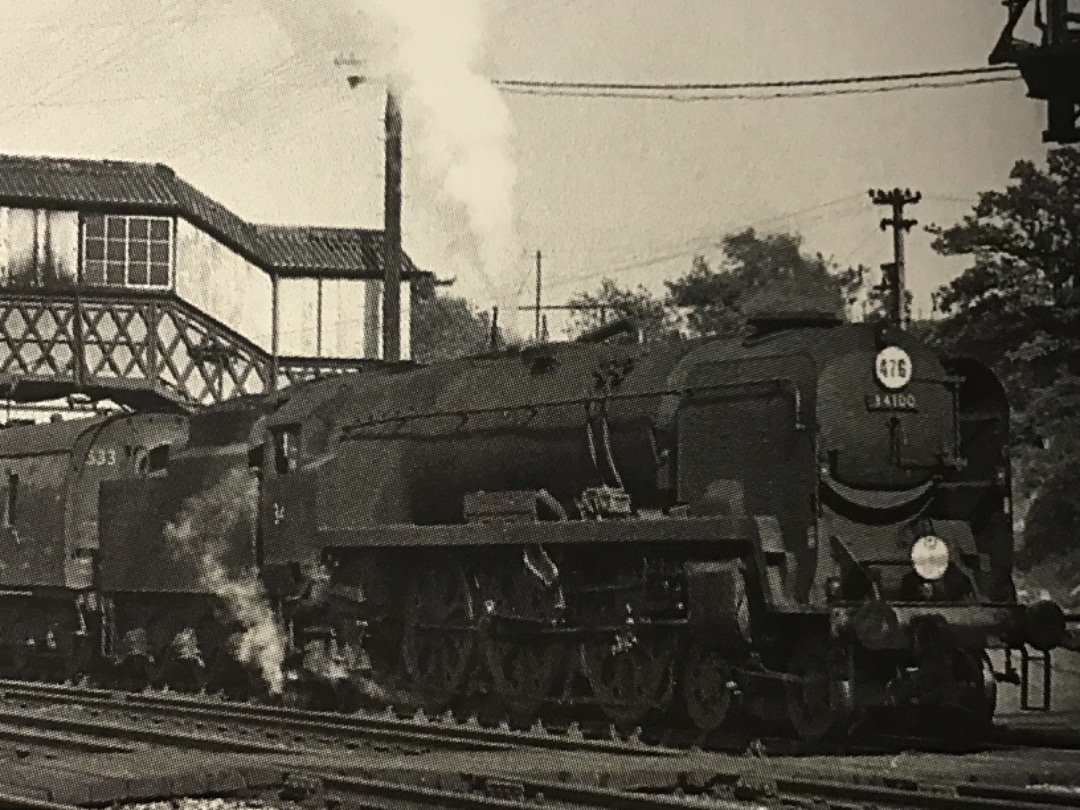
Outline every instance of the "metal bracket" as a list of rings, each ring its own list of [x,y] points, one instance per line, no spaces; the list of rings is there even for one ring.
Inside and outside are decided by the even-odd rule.
[[[1035,711],[1046,712],[1050,710],[1052,688],[1052,664],[1051,653],[1048,649],[1034,656],[1025,645],[1020,649],[1021,661],[1021,709],[1025,711]],[[1031,673],[1032,664],[1042,664],[1042,700],[1040,705],[1033,705],[1031,699]]]

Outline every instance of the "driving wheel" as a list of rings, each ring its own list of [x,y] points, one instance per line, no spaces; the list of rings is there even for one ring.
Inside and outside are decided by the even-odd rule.
[[[562,682],[565,675],[565,652],[562,644],[528,632],[553,627],[561,613],[562,603],[557,584],[546,584],[519,559],[495,566],[483,576],[481,586],[488,614],[484,618],[481,639],[494,690],[506,714],[508,723],[515,728],[529,727],[537,718],[546,700]]]
[[[796,643],[788,661],[784,690],[788,717],[798,736],[806,742],[821,742],[846,732],[853,713],[851,682],[845,678],[841,668],[836,666],[828,646],[819,638],[809,637]]]
[[[473,658],[475,643],[475,616],[473,600],[464,573],[458,566],[447,564],[423,569],[415,578],[407,598],[405,626],[402,642],[402,660],[418,696],[420,706],[427,714],[439,714],[446,710],[456,693],[466,681]]]
[[[682,695],[689,718],[698,729],[705,732],[712,732],[721,728],[733,715],[737,702],[737,689],[733,679],[732,667],[720,651],[714,647],[697,642],[690,647],[684,667],[682,685]]]
[[[669,693],[674,652],[674,642],[639,632],[635,635],[606,634],[582,643],[580,651],[583,669],[599,708],[621,733],[629,732],[654,710],[662,708]]]

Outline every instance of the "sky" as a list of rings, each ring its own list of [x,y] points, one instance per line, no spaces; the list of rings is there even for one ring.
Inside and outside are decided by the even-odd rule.
[[[455,289],[483,307],[532,303],[536,250],[542,250],[546,303],[561,303],[607,278],[663,292],[663,281],[687,271],[696,252],[716,260],[722,236],[745,227],[801,232],[808,250],[874,268],[891,258],[891,236],[878,227],[885,210],[870,204],[869,188],[899,186],[921,191],[924,200],[908,213],[921,221],[908,240],[908,279],[918,311],[928,312],[931,292],[964,269],[964,260],[937,257],[923,225],[956,223],[971,207],[980,191],[1003,186],[1016,159],[1043,160],[1044,105],[1026,98],[1022,82],[827,98],[692,102],[557,98],[504,94],[486,86],[485,78],[648,83],[794,80],[984,66],[1004,21],[998,0],[490,0],[133,0],[0,0],[0,69],[7,78],[0,96],[0,153],[157,161],[251,222],[380,227],[382,222],[384,76],[397,83],[407,72],[405,118],[403,231],[406,249],[420,265],[455,281]],[[344,79],[351,71],[372,78],[353,90]],[[518,328],[527,334],[532,320],[523,313]]]

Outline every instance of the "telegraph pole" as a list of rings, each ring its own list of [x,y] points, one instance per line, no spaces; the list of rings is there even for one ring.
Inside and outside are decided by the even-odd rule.
[[[402,174],[402,116],[397,97],[392,87],[388,85],[384,118],[385,134],[384,212],[384,224],[382,254],[384,285],[382,307],[382,359],[394,362],[400,360],[401,350],[400,317],[400,293],[402,258],[401,234]],[[336,66],[357,67],[363,66],[363,60],[352,57],[339,57],[334,60]],[[348,86],[354,89],[367,81],[362,74],[347,75]]]
[[[535,304],[535,341],[540,344],[542,337],[542,311],[542,255],[540,250],[537,250],[535,258],[536,264],[536,281]]]
[[[400,294],[401,272],[401,204],[402,154],[401,150],[402,118],[397,99],[392,89],[388,89],[386,99],[385,124],[385,168],[383,253],[384,275],[383,308],[383,359],[392,362],[400,360]]]
[[[907,325],[905,251],[904,234],[917,224],[917,220],[904,218],[904,208],[908,205],[913,205],[921,202],[921,193],[903,189],[896,188],[889,191],[871,190],[869,194],[874,204],[892,206],[892,217],[881,220],[881,230],[893,228],[894,262],[882,266],[889,291],[890,317],[899,328],[904,329]]]

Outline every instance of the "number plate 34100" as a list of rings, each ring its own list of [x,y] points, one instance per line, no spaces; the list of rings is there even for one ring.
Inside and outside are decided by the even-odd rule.
[[[866,405],[868,410],[875,411],[889,410],[898,411],[918,411],[916,395],[908,393],[875,393],[866,395]]]

